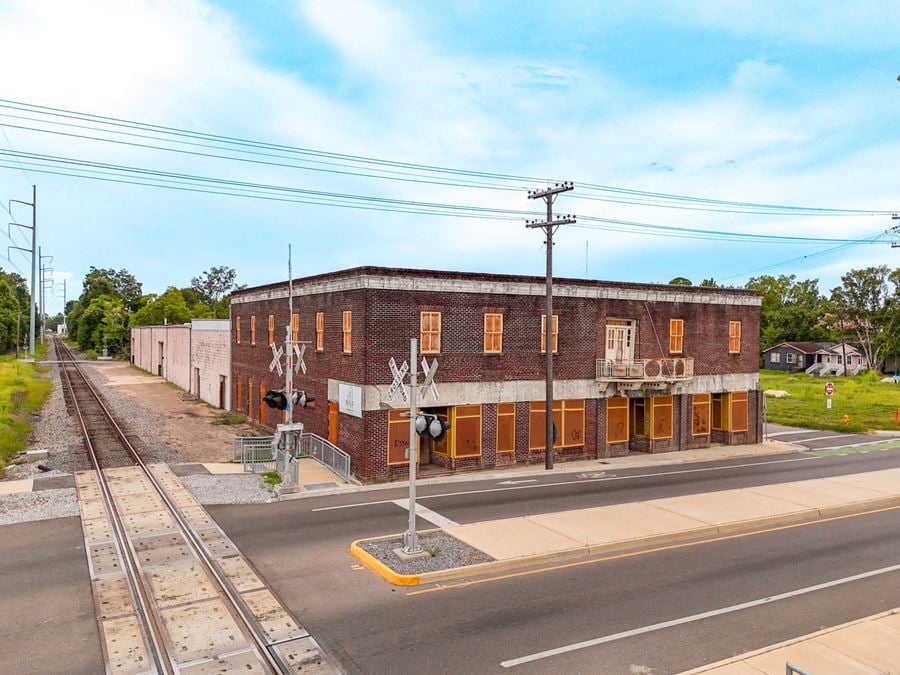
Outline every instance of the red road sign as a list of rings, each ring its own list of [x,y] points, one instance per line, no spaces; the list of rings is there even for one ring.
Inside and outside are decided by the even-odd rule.
[[[834,385],[832,382],[828,382],[825,386],[825,391],[826,395],[830,396],[833,394],[834,390]]]

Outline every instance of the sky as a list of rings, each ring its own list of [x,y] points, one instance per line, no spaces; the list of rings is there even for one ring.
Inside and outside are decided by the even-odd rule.
[[[554,271],[557,276],[660,283],[679,276],[740,286],[759,274],[794,274],[829,291],[847,270],[877,264],[900,265],[885,233],[894,225],[889,213],[900,208],[900,15],[888,1],[634,0],[624,3],[359,0],[178,1],[122,0],[0,0],[0,201],[30,200],[32,184],[38,192],[38,240],[54,281],[47,310],[61,310],[63,279],[69,300],[77,297],[89,266],[130,270],[149,293],[182,286],[214,264],[235,267],[239,282],[253,286],[287,278],[287,244],[291,245],[295,277],[366,265],[544,275],[543,233],[524,226],[525,213],[492,218],[471,210],[466,218],[323,205],[295,190],[538,213],[544,204],[527,199],[527,190],[570,179],[576,187],[558,198],[554,212],[577,217],[555,233]],[[10,101],[316,151],[503,175],[499,178],[420,180],[404,169],[278,151],[277,156],[166,143],[194,155],[138,146],[159,142],[56,125],[61,120],[15,110]],[[75,177],[22,152],[292,189],[292,199],[278,201],[134,184]],[[592,185],[737,202],[865,211],[853,214],[670,208],[686,202],[624,203]],[[598,229],[597,218],[717,232],[850,240],[879,238],[876,244],[686,238],[666,229]],[[28,272],[27,254],[11,248],[0,267]],[[28,230],[12,227],[4,243],[27,247]],[[29,223],[30,209],[13,203],[6,220]]]

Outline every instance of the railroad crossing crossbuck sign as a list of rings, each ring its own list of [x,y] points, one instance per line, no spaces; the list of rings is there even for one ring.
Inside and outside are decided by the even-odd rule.
[[[281,363],[281,358],[284,352],[283,348],[277,347],[275,343],[271,343],[271,347],[273,356],[273,359],[269,367],[270,372],[276,370],[279,376],[283,375],[283,369]]]
[[[406,375],[409,371],[409,367],[406,361],[398,368],[392,356],[389,361],[389,366],[394,379],[387,393],[387,398],[392,399],[396,393],[400,393],[401,398],[404,402],[408,402],[409,398],[403,381]]]

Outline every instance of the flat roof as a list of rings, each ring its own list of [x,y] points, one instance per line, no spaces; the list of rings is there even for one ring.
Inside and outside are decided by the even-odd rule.
[[[295,278],[293,282],[296,287],[323,282],[361,277],[416,278],[434,280],[506,283],[545,284],[545,276],[513,275],[507,274],[382,267],[376,266],[362,266],[332,272]],[[589,288],[629,289],[638,290],[653,290],[702,295],[713,293],[739,296],[762,297],[757,291],[739,288],[692,286],[558,277],[554,276],[554,285],[575,286]],[[280,289],[288,286],[288,280],[241,289],[232,292],[229,296],[235,298],[264,291]]]

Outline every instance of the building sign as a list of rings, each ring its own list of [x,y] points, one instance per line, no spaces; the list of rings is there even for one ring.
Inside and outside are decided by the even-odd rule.
[[[339,412],[361,418],[362,416],[362,386],[339,383]]]

